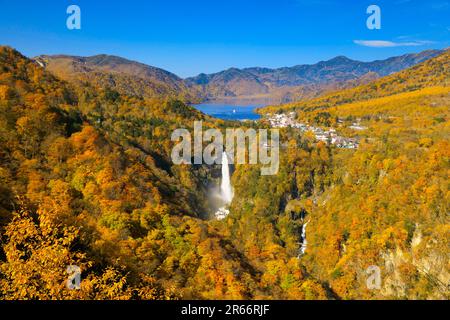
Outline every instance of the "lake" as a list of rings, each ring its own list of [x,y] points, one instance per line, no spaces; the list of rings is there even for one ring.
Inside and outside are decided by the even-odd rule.
[[[194,105],[195,108],[200,111],[213,117],[225,120],[241,120],[239,121],[247,120],[256,120],[260,119],[260,115],[254,112],[255,108],[262,107],[262,105],[244,105],[246,106],[224,104],[212,103],[206,103],[202,104]]]

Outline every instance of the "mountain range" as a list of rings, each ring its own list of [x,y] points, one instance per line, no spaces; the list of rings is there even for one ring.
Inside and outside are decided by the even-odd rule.
[[[188,102],[215,101],[227,103],[246,104],[270,104],[285,103],[308,98],[313,98],[330,91],[354,87],[413,66],[440,54],[442,50],[428,50],[418,53],[408,54],[370,62],[364,62],[350,59],[344,56],[339,56],[327,61],[321,61],[315,64],[306,64],[273,69],[258,67],[240,69],[232,68],[213,74],[200,74],[195,77],[183,79],[172,73],[165,70],[115,56],[107,55],[99,55],[88,57],[83,57],[63,55],[45,55],[34,58],[37,62],[58,76],[66,80],[95,83],[102,87],[108,86],[120,93],[145,98],[177,97]]]

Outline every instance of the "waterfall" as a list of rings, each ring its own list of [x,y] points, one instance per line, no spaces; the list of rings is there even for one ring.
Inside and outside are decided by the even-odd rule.
[[[305,223],[304,223],[302,227],[301,240],[301,245],[300,250],[299,257],[305,254],[307,246],[306,231],[307,223],[308,225],[309,221]]]
[[[228,157],[226,153],[227,152],[223,152],[222,157],[222,177],[220,189],[220,197],[223,202],[224,206],[219,209],[215,214],[216,218],[220,220],[224,219],[229,213],[229,211],[226,207],[230,204],[233,198],[233,193],[230,180],[230,175]]]
[[[232,200],[233,196],[232,191],[230,179],[229,167],[228,158],[226,152],[223,152],[222,157],[222,172],[221,191],[221,195],[223,199],[226,204],[230,204]]]

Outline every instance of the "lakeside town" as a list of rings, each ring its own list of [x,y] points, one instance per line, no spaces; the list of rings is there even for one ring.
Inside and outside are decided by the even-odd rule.
[[[314,135],[317,140],[325,142],[325,143],[334,145],[339,148],[352,149],[358,148],[359,144],[358,140],[355,138],[348,138],[339,136],[334,128],[326,130],[319,127],[315,127],[301,122],[298,122],[295,118],[296,112],[291,112],[287,114],[267,114],[266,117],[267,121],[270,123],[271,127],[278,128],[285,128],[287,127],[296,128],[304,132],[312,131]],[[355,122],[348,128],[355,130],[363,130],[367,129],[359,124],[359,122]]]

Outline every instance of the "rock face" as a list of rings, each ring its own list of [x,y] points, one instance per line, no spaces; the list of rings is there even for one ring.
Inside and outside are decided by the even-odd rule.
[[[419,227],[416,227],[409,250],[397,248],[386,251],[382,256],[385,262],[382,292],[383,296],[388,297],[397,297],[422,298],[419,296],[415,296],[411,292],[410,281],[408,281],[407,274],[413,274],[416,279],[423,278],[422,282],[427,284],[428,287],[433,288],[432,296],[427,297],[431,299],[448,299],[450,294],[448,287],[450,280],[450,274],[448,270],[448,257],[443,256],[433,248],[435,244],[431,241],[425,242]]]

